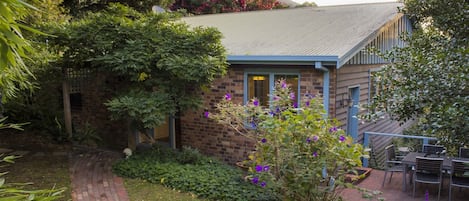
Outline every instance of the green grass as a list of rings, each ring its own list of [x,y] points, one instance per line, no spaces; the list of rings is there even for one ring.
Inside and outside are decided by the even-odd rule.
[[[32,182],[33,184],[27,186],[26,189],[30,190],[58,188],[65,187],[66,189],[61,199],[58,200],[64,201],[71,200],[71,185],[69,169],[68,156],[54,156],[50,155],[33,157],[30,153],[20,158],[15,159],[15,163],[11,164],[4,163],[0,164],[5,166],[0,169],[0,172],[8,171],[8,173],[5,177],[7,183],[27,183]]]
[[[124,184],[127,190],[129,197],[131,201],[190,201],[202,201],[202,199],[198,199],[195,195],[188,193],[181,192],[167,188],[159,184],[153,184],[143,180],[138,179],[134,179],[124,178]]]

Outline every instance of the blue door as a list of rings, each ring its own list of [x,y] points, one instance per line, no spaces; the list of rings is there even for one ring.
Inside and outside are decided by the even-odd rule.
[[[349,88],[350,100],[349,109],[348,107],[347,126],[347,134],[350,135],[356,142],[358,135],[358,125],[359,121],[358,120],[359,106],[360,90],[358,86],[356,87]]]

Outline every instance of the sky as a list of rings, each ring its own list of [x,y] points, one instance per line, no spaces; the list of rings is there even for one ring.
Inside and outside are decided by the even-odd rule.
[[[301,3],[300,4],[306,1],[310,2],[314,2],[319,6],[337,5],[350,4],[366,3],[379,2],[394,2],[398,0],[292,0],[299,3]]]

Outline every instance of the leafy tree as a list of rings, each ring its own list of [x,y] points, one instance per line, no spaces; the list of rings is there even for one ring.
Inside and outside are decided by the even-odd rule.
[[[464,0],[406,0],[403,11],[416,21],[416,29],[411,36],[406,37],[407,46],[383,54],[391,63],[382,69],[378,76],[381,81],[379,94],[373,98],[374,102],[370,106],[372,110],[379,108],[390,113],[393,118],[402,121],[417,119],[422,133],[418,133],[437,137],[442,144],[446,146],[450,154],[456,154],[459,146],[469,146],[469,112],[469,71],[468,42],[469,30],[467,22],[469,21],[467,13],[469,9],[469,4]]]
[[[193,0],[189,1],[185,0],[177,0],[172,6],[172,10],[184,9],[188,12],[194,14],[212,14],[217,13],[238,12],[242,11],[265,10],[283,8],[289,7],[285,5],[276,0]]]
[[[174,0],[64,0],[62,5],[69,10],[72,16],[81,16],[85,13],[89,11],[96,12],[103,10],[111,3],[120,3],[128,6],[140,12],[146,12],[151,11],[153,5],[159,6],[166,9],[170,7],[174,2]]]
[[[60,47],[64,50],[63,57],[60,62],[65,66],[70,66],[76,68],[88,68],[97,71],[109,81],[108,86],[119,86],[112,98],[105,104],[112,113],[114,118],[131,120],[135,125],[137,129],[151,128],[159,125],[164,122],[166,116],[181,111],[199,106],[201,101],[198,91],[207,86],[217,77],[225,74],[227,65],[225,57],[225,51],[221,43],[221,34],[213,28],[190,28],[185,24],[177,20],[176,15],[169,13],[149,13],[143,14],[125,6],[113,3],[107,10],[97,13],[90,13],[82,19],[73,22],[60,32],[55,33],[58,37],[50,43]]]

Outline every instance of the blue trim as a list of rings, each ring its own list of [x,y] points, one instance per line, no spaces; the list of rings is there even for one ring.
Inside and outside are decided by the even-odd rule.
[[[323,88],[323,102],[326,112],[326,117],[328,117],[329,113],[329,101],[330,96],[329,92],[330,80],[330,73],[329,71],[325,71],[323,75],[324,79]]]
[[[245,104],[249,101],[248,98],[248,75],[252,74],[261,75],[268,75],[269,77],[269,86],[270,84],[269,94],[272,94],[274,89],[275,83],[275,75],[294,75],[298,76],[298,86],[297,90],[299,94],[300,93],[301,93],[300,89],[301,83],[301,73],[298,71],[300,70],[284,69],[285,70],[279,69],[251,69],[244,71],[243,96],[243,103]],[[300,104],[300,97],[298,93],[297,97],[297,103]]]
[[[312,62],[319,61],[336,61],[339,59],[338,56],[287,56],[265,55],[260,56],[258,55],[228,55],[227,58],[228,61],[308,61]]]
[[[354,140],[355,143],[358,138],[359,125],[358,116],[359,112],[360,94],[360,86],[358,85],[356,86],[349,87],[350,98],[352,102],[352,106],[349,107],[347,113],[347,134],[351,136]]]
[[[339,56],[296,56],[292,55],[290,56],[264,55],[227,55],[227,61],[232,64],[273,64],[278,63],[283,64],[312,65],[315,61],[330,62],[335,64],[339,63]]]

